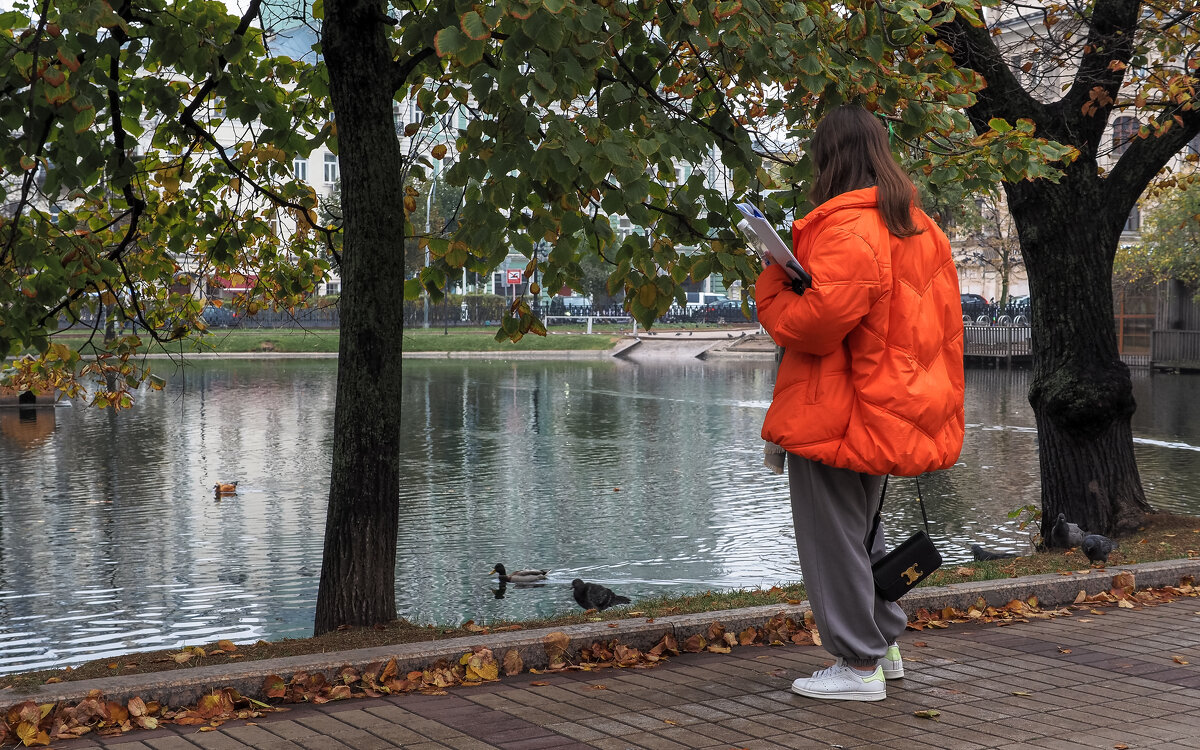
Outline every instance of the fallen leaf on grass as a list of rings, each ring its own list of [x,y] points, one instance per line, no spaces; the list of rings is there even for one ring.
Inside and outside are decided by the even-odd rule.
[[[913,711],[913,715],[919,718],[924,718],[937,720],[940,715],[940,711],[933,709],[926,710]]]

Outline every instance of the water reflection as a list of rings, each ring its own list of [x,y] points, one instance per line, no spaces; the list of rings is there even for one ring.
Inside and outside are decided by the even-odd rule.
[[[575,577],[604,584],[631,598],[798,580],[785,479],[764,469],[758,432],[769,400],[773,363],[622,362],[466,362],[446,360],[405,363],[401,509],[397,572],[399,612],[417,622],[491,621],[549,615],[574,609],[569,582]],[[172,375],[166,392],[143,394],[135,408],[119,415],[83,408],[39,409],[32,432],[17,409],[0,413],[0,672],[228,638],[236,641],[303,636],[311,629],[327,490],[336,364],[330,360],[198,362]],[[921,481],[936,539],[950,562],[970,559],[971,542],[1001,551],[1025,551],[1029,542],[1008,511],[1039,499],[1036,438],[1024,371],[974,370],[968,372],[968,435],[959,465]],[[1193,396],[1199,377],[1135,374],[1137,456],[1150,501],[1165,509],[1200,514],[1200,417]],[[885,513],[897,538],[921,526],[912,480],[893,480]],[[487,574],[496,559],[516,567],[550,567],[550,580],[539,586],[500,585]],[[238,494],[214,500],[213,484],[237,479]]]

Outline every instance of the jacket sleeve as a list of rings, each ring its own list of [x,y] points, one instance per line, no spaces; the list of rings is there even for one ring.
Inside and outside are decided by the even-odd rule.
[[[878,267],[874,251],[863,238],[839,228],[834,228],[821,233],[815,240],[806,267],[813,278],[813,286],[801,296],[792,291],[790,280],[780,265],[774,264],[764,269],[756,284],[756,299],[759,321],[779,346],[815,355],[825,355],[835,351],[847,334],[859,323],[882,293]]]

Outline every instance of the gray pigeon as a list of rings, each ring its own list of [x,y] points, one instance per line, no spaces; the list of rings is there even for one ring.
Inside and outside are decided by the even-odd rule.
[[[1006,552],[1000,552],[987,549],[977,544],[972,544],[970,548],[975,561],[982,561],[1004,559],[1017,557],[1016,553]]]
[[[1065,548],[1073,548],[1081,545],[1084,538],[1084,532],[1078,525],[1067,521],[1064,513],[1060,513],[1050,531],[1048,542],[1050,547]]]
[[[573,595],[576,602],[586,610],[594,609],[602,611],[607,608],[623,604],[629,604],[631,600],[626,597],[615,594],[612,590],[598,584],[585,582],[577,578],[572,581]]]
[[[1107,562],[1108,557],[1111,552],[1119,546],[1114,541],[1102,535],[1096,534],[1088,534],[1083,539],[1081,544],[1082,550],[1085,555],[1092,564],[1098,562],[1103,563]]]

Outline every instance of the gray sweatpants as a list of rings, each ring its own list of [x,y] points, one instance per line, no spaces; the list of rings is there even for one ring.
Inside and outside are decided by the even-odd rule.
[[[842,658],[852,666],[872,666],[905,629],[907,618],[900,606],[884,599],[875,592],[870,564],[885,555],[885,542],[882,528],[877,532],[869,558],[865,547],[879,502],[882,477],[831,467],[788,453],[790,496],[797,544],[804,582],[823,645],[833,656]]]

